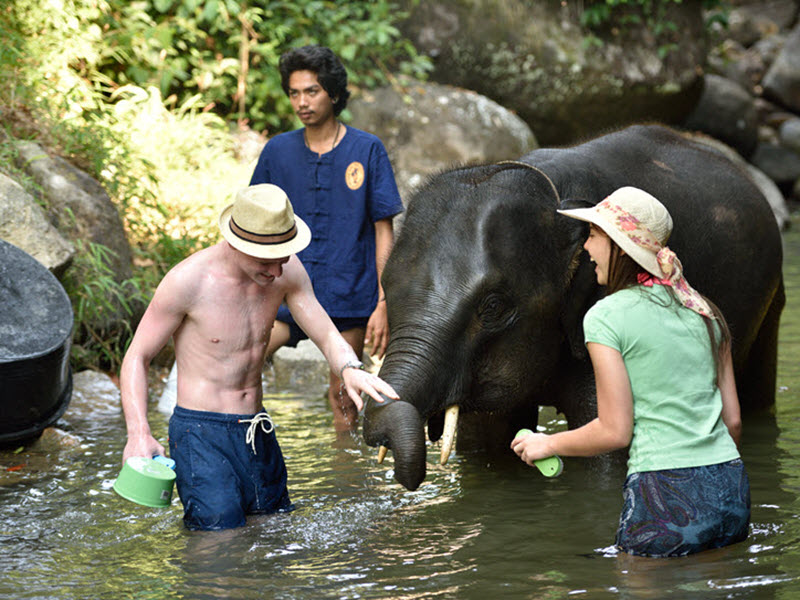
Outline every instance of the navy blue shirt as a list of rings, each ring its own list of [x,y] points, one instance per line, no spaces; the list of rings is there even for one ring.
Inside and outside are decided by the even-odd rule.
[[[273,183],[285,191],[297,215],[310,226],[313,241],[298,256],[308,272],[317,298],[331,318],[367,318],[377,304],[377,278],[374,222],[402,213],[403,207],[385,147],[376,136],[348,126],[345,135],[334,149],[320,156],[305,146],[303,128],[275,136],[264,147],[249,184]],[[286,313],[283,306],[278,318],[285,320]]]

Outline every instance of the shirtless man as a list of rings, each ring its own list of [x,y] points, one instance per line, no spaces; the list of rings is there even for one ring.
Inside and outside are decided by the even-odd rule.
[[[273,323],[280,303],[285,302],[299,325],[323,353],[331,368],[341,375],[347,394],[360,411],[362,391],[382,402],[381,394],[394,399],[398,396],[385,381],[361,369],[361,362],[317,301],[303,265],[294,254],[308,245],[311,235],[308,226],[294,214],[286,194],[274,184],[262,184],[240,190],[234,203],[220,215],[220,227],[224,240],[185,259],[165,275],[139,325],[121,366],[121,394],[128,435],[123,457],[164,455],[164,447],[152,436],[147,419],[148,369],[151,361],[173,336],[178,367],[177,405],[169,423],[170,456],[176,461],[177,489],[184,507],[184,522],[189,529],[224,529],[245,525],[245,515],[292,509],[286,486],[286,469],[271,421],[262,404],[261,376]]]

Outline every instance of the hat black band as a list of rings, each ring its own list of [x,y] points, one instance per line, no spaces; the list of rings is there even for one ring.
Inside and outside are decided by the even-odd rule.
[[[249,242],[264,245],[280,244],[292,240],[297,234],[297,228],[295,224],[287,232],[276,234],[261,234],[250,232],[239,227],[231,216],[230,223],[230,229],[239,238]]]

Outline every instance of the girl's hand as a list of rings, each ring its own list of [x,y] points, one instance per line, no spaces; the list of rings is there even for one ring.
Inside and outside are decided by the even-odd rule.
[[[534,461],[557,454],[550,448],[550,436],[545,434],[535,433],[529,433],[515,438],[511,443],[511,448],[521,459],[524,462],[530,466],[534,466]]]

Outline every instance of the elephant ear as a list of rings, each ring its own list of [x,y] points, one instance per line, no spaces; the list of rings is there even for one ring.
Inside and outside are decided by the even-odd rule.
[[[572,199],[564,199],[560,204],[558,208],[560,210],[568,210],[582,208],[589,208],[594,207],[596,203],[584,200]]]
[[[581,221],[560,215],[557,221],[565,246],[564,250],[569,259],[567,270],[568,281],[561,313],[561,323],[573,357],[580,360],[588,358],[583,331],[583,317],[590,307],[603,296],[597,283],[593,265],[582,247],[588,235],[589,224]],[[567,209],[591,207],[594,203],[576,200],[564,200],[558,208]]]

